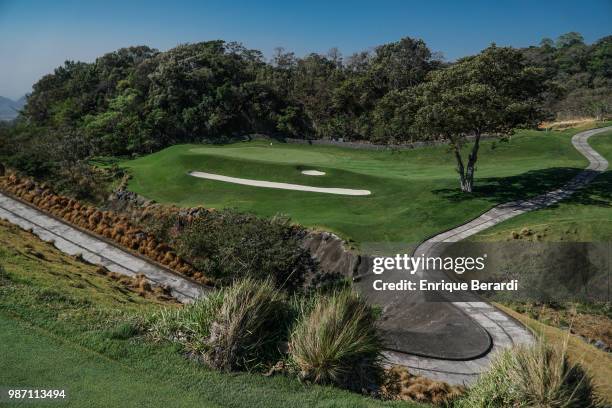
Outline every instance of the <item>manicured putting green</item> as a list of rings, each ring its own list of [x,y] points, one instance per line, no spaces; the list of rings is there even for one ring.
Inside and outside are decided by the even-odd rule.
[[[584,128],[553,132],[521,131],[508,142],[483,141],[477,168],[476,190],[472,195],[459,192],[453,157],[446,145],[405,151],[368,151],[316,145],[301,145],[256,141],[217,146],[209,145],[177,145],[147,156],[121,163],[134,175],[129,185],[130,189],[156,201],[186,206],[200,205],[216,208],[230,207],[266,216],[284,214],[305,225],[333,231],[360,244],[387,242],[416,243],[431,235],[469,220],[497,204],[534,195],[561,185],[587,165],[587,161],[571,146],[570,137]],[[303,184],[325,188],[341,188],[371,190],[371,196],[343,196],[300,191],[279,190],[233,184],[215,180],[197,179],[188,175],[190,171],[208,172],[225,176],[282,183]],[[301,171],[314,169],[327,173],[321,177],[307,177]]]

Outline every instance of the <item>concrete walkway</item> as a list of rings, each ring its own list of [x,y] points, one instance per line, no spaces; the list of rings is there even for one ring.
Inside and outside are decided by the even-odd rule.
[[[515,344],[531,343],[534,339],[530,332],[519,323],[486,302],[461,302],[437,303],[429,302],[429,307],[421,304],[421,308],[431,309],[430,319],[435,319],[445,308],[452,306],[463,316],[485,329],[490,337],[491,348],[478,358],[466,359],[461,361],[412,355],[395,351],[386,352],[391,364],[401,364],[418,373],[453,384],[470,384],[489,366],[491,359],[499,350]],[[587,140],[593,135],[612,130],[612,126],[583,132],[575,135],[572,139],[573,146],[589,160],[589,166],[562,187],[530,199],[510,202],[495,207],[478,217],[462,225],[432,237],[417,247],[414,253],[429,256],[439,255],[444,243],[457,242],[515,216],[554,204],[570,195],[593,180],[596,176],[607,169],[608,161],[588,145]],[[397,303],[385,306],[392,317],[384,323],[392,326],[395,317],[402,325],[406,324],[405,320],[400,320],[414,305],[414,299],[406,299],[404,295],[404,301],[400,300]],[[422,270],[417,272],[417,276],[428,278]],[[405,342],[411,342],[410,333],[406,332]],[[454,333],[461,338],[463,332],[459,330]],[[450,324],[461,323],[446,321]]]
[[[205,293],[208,289],[201,285],[157,265],[132,254],[93,235],[89,234],[44,213],[27,204],[0,193],[0,217],[26,230],[30,230],[44,241],[51,242],[61,251],[71,255],[81,254],[84,260],[90,263],[103,266],[111,271],[130,276],[134,276],[140,273],[144,274],[153,284],[167,285],[171,288],[173,296],[182,302],[189,302]]]
[[[192,171],[187,174],[195,177],[232,183],[250,186],[278,189],[302,191],[322,193],[342,195],[359,196],[366,196],[372,193],[368,190],[360,190],[340,188],[326,188],[302,185],[267,181],[239,178],[226,176],[210,173],[196,171]],[[308,175],[321,175],[311,173]]]

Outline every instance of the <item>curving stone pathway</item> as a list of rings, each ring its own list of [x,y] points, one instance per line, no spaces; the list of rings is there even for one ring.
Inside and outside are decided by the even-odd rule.
[[[513,344],[527,344],[533,342],[533,336],[523,325],[486,302],[452,302],[446,303],[429,303],[431,308],[442,308],[452,306],[464,316],[484,328],[490,337],[490,347],[483,355],[469,359],[454,360],[424,356],[418,356],[396,351],[388,351],[387,356],[390,363],[403,365],[418,373],[453,384],[468,384],[473,382],[489,365],[496,352]],[[437,235],[424,242],[415,249],[414,253],[429,256],[437,256],[443,247],[443,243],[457,242],[515,216],[554,204],[570,195],[590,182],[599,174],[607,169],[608,161],[588,145],[588,139],[593,135],[612,130],[612,126],[578,133],[572,139],[573,146],[589,160],[589,166],[562,187],[530,199],[514,201],[496,206],[480,216],[460,226]],[[405,310],[400,300],[397,304],[385,306],[392,311]],[[417,275],[423,276],[424,271],[417,271]],[[460,337],[462,333],[458,331],[456,335]],[[408,337],[404,341],[412,341]]]
[[[190,302],[206,293],[210,289],[203,286],[122,249],[95,236],[48,215],[30,205],[0,193],[0,217],[26,230],[31,229],[33,233],[43,240],[54,244],[61,251],[71,255],[81,254],[84,260],[90,263],[103,266],[111,271],[130,276],[134,276],[140,273],[144,274],[151,283],[170,286],[173,296],[182,302]]]

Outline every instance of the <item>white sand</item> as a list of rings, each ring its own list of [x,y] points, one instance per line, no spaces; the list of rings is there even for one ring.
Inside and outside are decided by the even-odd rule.
[[[315,170],[305,170],[301,172],[302,174],[312,176],[322,176],[326,174],[326,173],[321,171]]]
[[[187,173],[190,175],[195,177],[232,183],[251,186],[272,188],[279,189],[303,191],[315,192],[332,194],[358,196],[363,196],[372,194],[369,190],[359,190],[339,188],[325,188],[301,185],[294,184],[273,182],[248,179],[231,177],[210,173],[195,171]]]

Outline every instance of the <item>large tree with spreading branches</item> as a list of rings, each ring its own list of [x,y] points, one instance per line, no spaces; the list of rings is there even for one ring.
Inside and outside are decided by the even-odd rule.
[[[543,114],[540,109],[544,83],[542,70],[525,64],[522,54],[518,50],[492,45],[476,56],[462,59],[448,68],[431,72],[427,81],[418,87],[419,108],[415,118],[415,129],[433,138],[443,138],[448,140],[456,160],[456,165],[462,191],[472,192],[481,136],[486,134],[504,137],[509,135],[518,127],[531,127],[537,125]],[[462,154],[463,148],[471,138],[473,142],[466,161]]]

